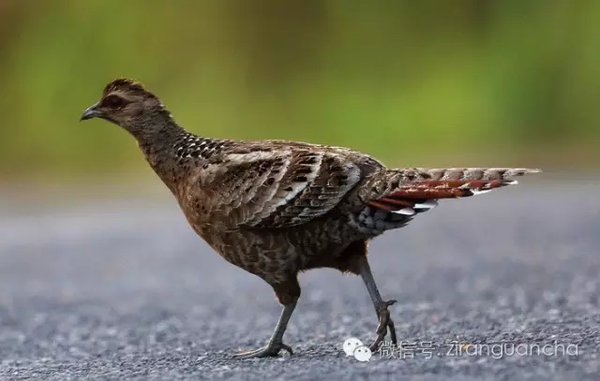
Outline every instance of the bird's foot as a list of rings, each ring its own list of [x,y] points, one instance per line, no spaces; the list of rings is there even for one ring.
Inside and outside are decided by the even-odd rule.
[[[373,352],[377,350],[388,332],[389,331],[392,343],[395,347],[397,344],[397,339],[394,322],[392,320],[389,312],[388,307],[396,303],[396,300],[389,300],[383,302],[376,307],[379,319],[379,323],[376,331],[377,335],[375,342],[370,346],[370,350]]]
[[[255,358],[268,357],[272,357],[277,356],[282,349],[286,351],[291,355],[293,355],[292,348],[282,342],[269,342],[267,346],[254,350],[243,352],[238,353],[233,355],[234,358],[239,359]]]

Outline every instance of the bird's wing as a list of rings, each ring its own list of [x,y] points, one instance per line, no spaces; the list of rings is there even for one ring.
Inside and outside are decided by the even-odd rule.
[[[361,179],[361,168],[340,152],[315,149],[308,147],[282,145],[278,147],[257,147],[253,149],[233,150],[223,155],[218,165],[214,165],[213,174],[203,176],[210,182],[208,186],[214,195],[211,207],[221,216],[227,215],[230,222],[238,226],[245,226],[255,228],[282,228],[300,225],[324,215],[337,205],[344,197]]]

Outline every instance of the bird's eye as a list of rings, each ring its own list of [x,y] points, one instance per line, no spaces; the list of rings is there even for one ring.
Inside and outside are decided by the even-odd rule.
[[[123,106],[125,102],[124,102],[123,98],[120,97],[115,95],[111,95],[111,96],[106,97],[103,102],[102,102],[104,106],[114,109],[117,109]]]

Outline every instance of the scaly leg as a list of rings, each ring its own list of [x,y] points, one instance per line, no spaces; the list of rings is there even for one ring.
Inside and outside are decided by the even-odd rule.
[[[376,331],[377,337],[374,343],[370,347],[371,351],[377,350],[389,330],[390,335],[393,345],[397,346],[397,338],[394,324],[390,316],[388,307],[396,303],[396,300],[392,300],[384,301],[381,296],[375,282],[366,255],[360,259],[359,266],[359,271],[362,278],[369,293],[379,319],[379,323]]]
[[[283,304],[283,308],[281,314],[274,331],[266,346],[258,349],[239,353],[234,355],[234,358],[243,359],[247,358],[262,357],[277,356],[282,349],[287,351],[292,356],[294,351],[288,345],[284,344],[282,338],[295,308],[300,295],[300,289],[296,277],[282,284],[278,284],[274,288],[279,301]]]
[[[282,341],[283,336],[290,318],[296,306],[296,302],[284,306],[280,317],[273,334],[268,342],[267,346],[254,350],[238,353],[233,356],[241,359],[245,358],[260,357],[277,356],[282,348],[287,351],[292,355],[293,353],[292,349]]]

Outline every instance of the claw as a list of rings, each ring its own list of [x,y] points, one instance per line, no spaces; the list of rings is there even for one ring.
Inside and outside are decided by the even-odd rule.
[[[377,307],[377,313],[379,317],[379,323],[377,329],[376,328],[377,337],[374,343],[369,347],[372,352],[376,351],[379,347],[388,332],[389,331],[392,342],[393,345],[397,345],[397,338],[394,324],[390,317],[388,307],[396,303],[396,300],[387,300],[389,301],[384,301],[381,305]]]

